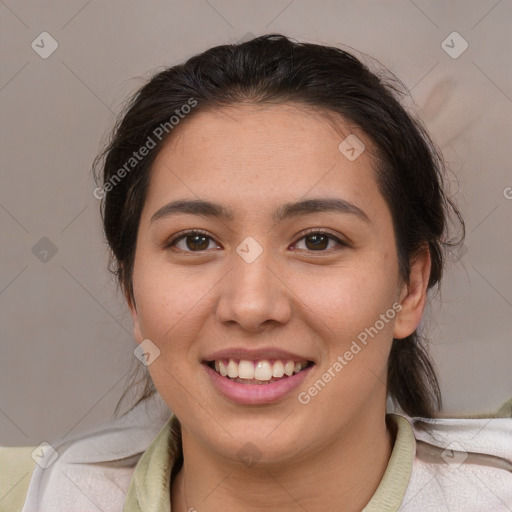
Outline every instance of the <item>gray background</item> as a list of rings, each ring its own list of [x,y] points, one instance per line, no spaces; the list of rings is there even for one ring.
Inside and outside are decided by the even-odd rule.
[[[351,47],[374,57],[400,77],[412,92],[411,108],[419,113],[450,164],[449,187],[467,222],[467,239],[462,252],[453,254],[441,293],[433,300],[428,322],[433,354],[439,370],[447,414],[468,414],[495,410],[512,395],[511,362],[512,297],[512,247],[510,223],[512,216],[512,189],[511,156],[512,82],[510,61],[512,5],[511,0],[461,1],[240,1],[218,0],[168,1],[44,1],[0,0],[2,69],[0,74],[1,154],[0,224],[2,232],[0,282],[0,445],[34,445],[69,433],[76,434],[111,418],[114,406],[128,383],[127,374],[140,363],[134,358],[130,318],[106,268],[107,258],[99,220],[99,202],[94,197],[90,166],[128,93],[141,86],[152,73],[210,47],[269,32],[279,32],[303,41]],[[455,30],[470,45],[464,53],[453,59],[441,44]],[[44,60],[30,45],[34,41],[47,52],[50,42],[41,42],[40,33],[47,31],[58,43],[58,49]],[[444,44],[459,52],[464,41],[451,38]]]

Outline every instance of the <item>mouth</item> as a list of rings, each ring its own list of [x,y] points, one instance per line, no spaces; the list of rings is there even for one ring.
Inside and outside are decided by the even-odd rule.
[[[230,359],[217,359],[204,362],[208,367],[227,380],[240,384],[253,385],[268,385],[285,380],[304,371],[314,365],[313,361],[303,360],[281,359],[260,359],[256,360],[228,358]]]

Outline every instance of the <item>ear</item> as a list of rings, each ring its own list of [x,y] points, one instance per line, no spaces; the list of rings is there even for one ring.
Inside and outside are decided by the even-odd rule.
[[[131,297],[130,292],[127,290],[124,291],[125,298],[127,302],[127,305],[130,311],[132,319],[134,332],[134,336],[137,343],[141,343],[144,339],[141,332],[141,328],[137,310],[136,307],[135,299]]]
[[[409,284],[403,282],[399,301],[402,307],[396,318],[393,333],[393,337],[397,339],[402,339],[408,336],[414,332],[420,323],[426,303],[429,277],[430,277],[431,261],[428,244],[418,254],[411,259]]]

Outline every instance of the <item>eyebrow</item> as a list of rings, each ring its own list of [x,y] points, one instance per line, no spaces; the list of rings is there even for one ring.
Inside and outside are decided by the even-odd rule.
[[[369,217],[363,210],[354,204],[339,198],[313,198],[305,200],[283,204],[273,213],[273,221],[279,222],[285,219],[311,214],[329,212],[354,215],[365,222],[371,224]],[[217,218],[228,221],[232,221],[235,217],[233,211],[218,203],[204,200],[189,200],[183,199],[170,202],[162,207],[153,214],[149,223],[180,214],[190,214]]]

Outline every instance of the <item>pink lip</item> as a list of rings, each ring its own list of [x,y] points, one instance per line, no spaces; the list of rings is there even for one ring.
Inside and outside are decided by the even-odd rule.
[[[271,347],[267,348],[262,348],[251,350],[244,348],[227,348],[207,355],[203,360],[207,362],[218,360],[229,360],[230,358],[238,360],[244,359],[247,360],[260,360],[264,359],[271,360],[280,360],[285,361],[289,360],[298,361],[309,361],[311,358],[303,356]]]
[[[237,403],[255,405],[275,402],[283,398],[300,385],[308,375],[312,365],[299,373],[272,383],[266,384],[241,384],[222,376],[205,364],[203,366],[218,391],[226,397]],[[289,359],[294,359],[290,356]]]

